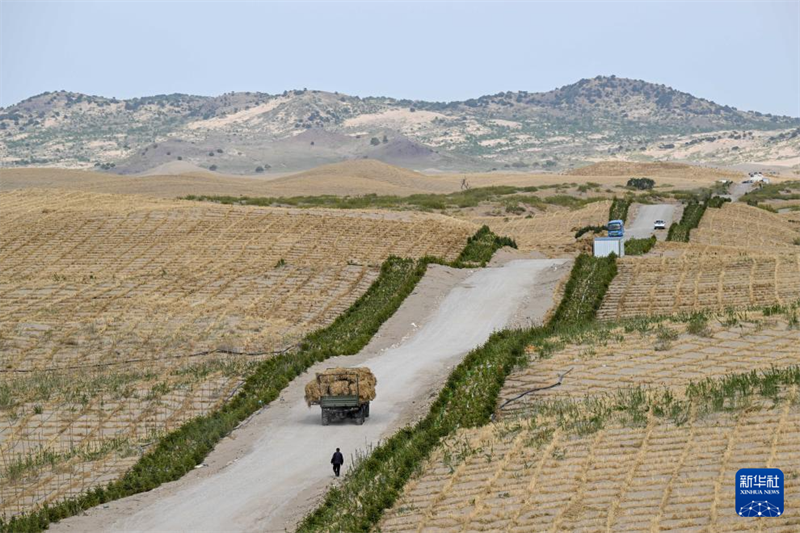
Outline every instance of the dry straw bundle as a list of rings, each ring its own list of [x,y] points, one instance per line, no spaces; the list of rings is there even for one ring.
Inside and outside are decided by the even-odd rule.
[[[375,398],[377,381],[370,369],[364,367],[354,368],[339,368],[328,368],[323,372],[317,373],[316,378],[308,383],[305,388],[305,398],[308,405],[318,404],[322,396],[333,396],[358,395],[361,402],[371,401]]]

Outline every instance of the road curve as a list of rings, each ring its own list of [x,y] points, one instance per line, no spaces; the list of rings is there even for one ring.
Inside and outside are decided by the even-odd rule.
[[[505,328],[523,311],[528,318],[541,320],[552,302],[552,295],[557,279],[568,272],[567,260],[523,260],[514,260],[500,266],[457,275],[463,280],[445,292],[438,306],[432,304],[428,316],[416,317],[408,327],[415,298],[425,298],[424,291],[415,291],[377,334],[378,339],[394,320],[405,320],[404,331],[391,346],[376,353],[368,347],[359,355],[328,360],[292,382],[279,399],[257,415],[244,427],[222,442],[207,459],[208,467],[194,471],[180,480],[144,494],[127,498],[55,525],[53,531],[112,531],[139,532],[208,531],[283,531],[314,506],[323,490],[333,482],[329,461],[335,447],[341,447],[347,457],[356,450],[367,450],[410,420],[422,414],[433,392],[442,384],[450,369],[470,350],[486,341],[493,331]],[[371,368],[378,379],[377,397],[371,406],[371,416],[362,427],[348,422],[321,427],[319,408],[308,408],[303,400],[303,386],[316,371],[330,366],[362,364]]]

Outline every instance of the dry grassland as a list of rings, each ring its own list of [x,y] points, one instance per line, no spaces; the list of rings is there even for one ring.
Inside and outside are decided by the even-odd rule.
[[[531,389],[543,387],[557,382],[559,374],[572,369],[560,386],[528,396],[510,404],[504,412],[523,410],[532,402],[544,399],[579,399],[592,395],[612,394],[620,388],[640,386],[653,387],[670,387],[678,397],[689,382],[772,367],[785,367],[800,364],[800,329],[795,326],[790,327],[785,317],[766,317],[755,311],[740,311],[711,318],[697,334],[689,333],[686,324],[664,323],[637,328],[616,327],[599,339],[591,336],[574,343],[564,343],[556,339],[551,344],[529,347],[529,352],[534,361],[530,366],[513,372],[507,379],[500,396],[500,403]]]
[[[559,374],[572,367],[562,386],[539,393],[494,424],[461,432],[441,446],[416,478],[408,483],[400,499],[382,520],[381,531],[438,533],[496,531],[516,533],[570,531],[593,532],[760,532],[791,533],[800,529],[800,519],[794,512],[778,519],[752,520],[738,517],[734,507],[734,477],[738,468],[768,466],[784,469],[787,510],[800,506],[800,412],[797,408],[800,392],[794,386],[782,392],[780,404],[755,396],[743,399],[733,411],[707,411],[692,402],[680,422],[646,411],[639,421],[610,411],[601,426],[586,431],[587,425],[570,424],[571,416],[590,408],[594,398],[614,400],[625,387],[642,385],[671,390],[679,399],[688,380],[800,363],[800,334],[791,318],[752,314],[734,322],[711,322],[701,336],[686,333],[686,325],[665,323],[643,333],[618,329],[558,347],[544,359],[536,358],[530,368],[514,372],[500,395],[507,399],[524,390],[554,383]],[[673,346],[660,352],[652,346],[664,334],[662,328],[670,328]],[[575,405],[576,412],[556,408]],[[542,405],[557,406],[549,412]],[[542,347],[531,347],[532,355]]]
[[[303,333],[331,322],[369,287],[385,257],[434,255],[455,259],[476,226],[437,215],[248,207],[47,190],[26,190],[0,193],[0,377],[0,513],[15,514],[44,501],[53,501],[103,483],[123,473],[158,435],[218,405],[235,392],[251,364],[295,342]],[[202,353],[213,349],[254,354]]]
[[[0,179],[0,191],[25,188],[53,188],[115,194],[139,194],[167,198],[174,198],[189,195],[232,195],[272,197],[325,195],[354,196],[369,194],[406,196],[414,194],[445,194],[459,191],[464,178],[472,188],[503,185],[516,186],[548,186],[567,183],[583,184],[590,182],[599,184],[602,188],[612,190],[625,185],[629,177],[655,176],[659,186],[666,185],[676,189],[690,189],[713,184],[719,172],[708,169],[686,171],[622,173],[602,167],[576,174],[540,174],[508,172],[423,174],[373,160],[354,160],[317,167],[307,171],[289,175],[272,172],[242,177],[204,171],[191,171],[178,174],[160,175],[125,176],[88,171],[48,168],[2,169]],[[596,174],[595,171],[608,171],[608,174]]]
[[[602,225],[607,223],[610,205],[610,201],[597,201],[589,204],[579,209],[573,210],[551,206],[545,211],[529,216],[510,216],[506,217],[488,216],[475,217],[468,219],[478,225],[488,225],[496,234],[512,237],[521,251],[538,251],[550,257],[576,254],[583,250],[584,243],[575,240],[574,236],[577,229],[589,225]]]
[[[569,176],[622,176],[639,177],[643,176],[668,178],[711,179],[720,179],[725,178],[732,179],[740,177],[742,173],[680,163],[660,162],[646,162],[604,161],[575,169],[568,172]]]
[[[609,289],[597,316],[605,320],[646,315],[651,316],[710,309],[720,310],[731,307],[759,306],[790,303],[800,298],[800,252],[764,254],[733,253],[729,250],[717,250],[689,245],[681,247],[683,252],[681,256],[627,257],[618,260],[618,272]]]
[[[787,221],[788,217],[772,213],[762,209],[737,202],[724,204],[721,209],[707,209],[697,229],[692,230],[690,239],[691,243],[719,246],[732,246],[738,249],[749,248],[761,253],[771,253],[785,247],[795,253],[800,247],[795,242],[800,236],[799,230]]]

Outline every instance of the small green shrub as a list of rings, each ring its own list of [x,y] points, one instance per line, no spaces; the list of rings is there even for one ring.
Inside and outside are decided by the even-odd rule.
[[[588,225],[582,227],[576,231],[575,235],[575,239],[578,239],[586,233],[591,232],[594,234],[600,233],[607,230],[607,226],[605,225],[600,226],[594,225]]]
[[[655,180],[648,178],[632,178],[627,181],[626,185],[627,187],[639,190],[649,190],[653,189],[655,185]]]
[[[506,246],[513,248],[517,248],[516,242],[512,239],[495,235],[488,226],[483,225],[476,234],[468,238],[467,244],[458,257],[451,265],[457,268],[461,268],[467,266],[485,266],[497,250]]]
[[[625,255],[642,255],[648,253],[655,245],[657,241],[656,236],[652,236],[644,239],[630,239],[625,242]]]
[[[694,335],[704,337],[710,336],[710,331],[708,325],[708,317],[705,313],[695,312],[690,317],[687,323],[687,333]]]

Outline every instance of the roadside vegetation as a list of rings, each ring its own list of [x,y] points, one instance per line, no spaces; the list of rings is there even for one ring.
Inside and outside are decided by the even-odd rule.
[[[609,220],[621,220],[626,223],[629,208],[633,200],[632,198],[627,196],[623,198],[619,198],[615,197],[612,202],[609,213]]]
[[[723,204],[731,200],[717,196],[713,196],[702,201],[692,200],[685,205],[681,220],[672,224],[669,229],[667,237],[668,241],[688,242],[690,238],[690,234],[691,230],[697,228],[707,208],[721,208]]]
[[[721,412],[736,412],[746,408],[753,408],[757,400],[769,400],[771,407],[786,400],[786,391],[800,384],[800,365],[783,368],[772,368],[762,371],[728,374],[721,378],[708,378],[698,381],[691,381],[685,388],[681,400],[672,389],[664,387],[654,388],[639,386],[621,388],[614,394],[591,396],[579,399],[543,399],[515,414],[515,419],[522,420],[533,427],[544,428],[554,426],[568,434],[583,436],[589,435],[608,427],[611,423],[618,422],[625,426],[645,426],[649,415],[681,426],[689,421],[693,410],[698,418]]]
[[[281,391],[294,379],[314,364],[333,356],[355,354],[367,344],[380,327],[398,308],[424,275],[429,264],[436,263],[462,268],[485,265],[497,249],[504,246],[516,247],[512,240],[496,236],[484,225],[467,243],[459,257],[453,263],[432,256],[416,260],[391,256],[382,264],[379,276],[366,292],[330,325],[306,336],[296,350],[278,355],[257,364],[236,395],[218,409],[205,416],[198,417],[165,435],[121,478],[107,485],[53,505],[45,505],[36,511],[6,520],[0,517],[0,531],[25,533],[43,531],[49,523],[69,517],[100,504],[156,488],[163,483],[176,480],[201,463],[219,441],[249,416],[278,397]]]
[[[742,196],[741,200],[749,204],[760,207],[762,202],[772,200],[800,200],[800,181],[788,181],[783,183],[763,185],[759,188],[753,190]]]
[[[654,235],[648,238],[634,239],[630,239],[625,242],[625,255],[643,255],[650,251],[655,245],[657,241],[656,237]]]
[[[482,203],[495,202],[502,204],[508,213],[525,212],[524,206],[542,206],[555,205],[575,209],[592,202],[605,200],[601,196],[582,198],[565,193],[573,187],[580,188],[577,184],[555,184],[538,186],[493,186],[472,188],[449,194],[416,194],[408,196],[400,196],[369,194],[358,196],[335,196],[329,195],[315,196],[269,197],[187,195],[181,199],[195,201],[205,201],[231,205],[246,205],[280,207],[355,209],[386,209],[428,211],[436,211],[474,207]],[[532,193],[554,188],[557,194],[539,197]]]
[[[484,225],[472,236],[468,238],[467,244],[459,256],[449,266],[460,268],[475,266],[485,267],[497,250],[503,247],[517,248],[516,242],[512,239],[495,235],[488,226]]]

